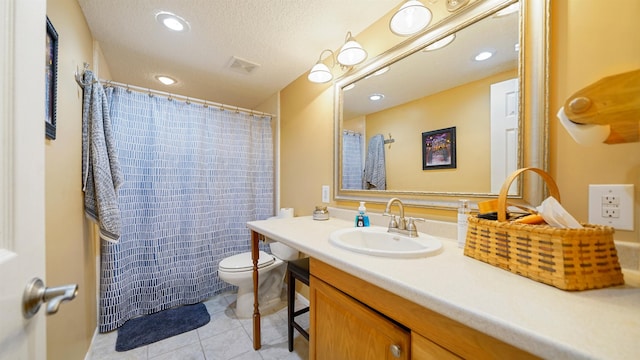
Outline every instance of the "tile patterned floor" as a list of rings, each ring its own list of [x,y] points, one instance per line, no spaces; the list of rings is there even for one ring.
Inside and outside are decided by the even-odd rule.
[[[287,336],[287,317],[286,302],[282,301],[277,311],[262,315],[262,348],[258,351],[254,351],[252,345],[252,319],[239,319],[235,314],[235,293],[224,293],[204,302],[211,317],[211,321],[203,327],[142,347],[125,352],[115,352],[115,346],[117,335],[117,331],[104,334],[97,334],[94,338],[86,360],[97,360],[127,359],[136,360],[168,360],[172,359],[187,360],[263,360],[279,359],[290,360],[308,359],[308,341],[294,330],[294,352],[288,352]],[[308,313],[295,320],[308,328]]]

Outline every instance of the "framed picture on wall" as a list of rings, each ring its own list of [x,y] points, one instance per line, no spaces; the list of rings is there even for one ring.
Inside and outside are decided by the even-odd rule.
[[[57,87],[57,72],[58,50],[58,34],[47,16],[46,22],[47,26],[45,57],[45,134],[46,138],[54,140],[56,137],[56,109]]]
[[[450,168],[456,168],[456,126],[448,128],[425,132],[422,133],[422,140],[423,170],[443,169]]]

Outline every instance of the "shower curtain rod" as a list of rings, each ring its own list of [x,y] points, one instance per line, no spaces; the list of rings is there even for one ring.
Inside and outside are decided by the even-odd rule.
[[[156,95],[165,97],[169,100],[177,100],[186,102],[187,104],[194,103],[202,104],[205,107],[216,107],[222,110],[226,110],[245,113],[254,116],[267,116],[273,119],[277,116],[273,114],[238,107],[209,101],[200,99],[193,98],[152,89],[140,87],[108,80],[101,79],[99,80],[105,87],[116,86],[129,90],[133,90],[138,92],[147,93],[151,96]]]

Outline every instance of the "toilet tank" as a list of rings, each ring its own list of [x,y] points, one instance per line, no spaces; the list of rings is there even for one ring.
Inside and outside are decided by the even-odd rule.
[[[284,244],[275,241],[270,243],[269,244],[270,248],[273,255],[282,260],[288,261],[297,259],[299,254],[298,250],[292,248]]]

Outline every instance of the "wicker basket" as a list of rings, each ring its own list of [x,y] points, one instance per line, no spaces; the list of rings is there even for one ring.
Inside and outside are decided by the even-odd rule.
[[[506,222],[507,194],[513,180],[526,171],[532,171],[540,175],[546,182],[550,195],[560,201],[557,185],[548,173],[536,168],[523,168],[510,175],[502,186],[498,199],[498,221],[481,219],[474,215],[470,216],[464,254],[468,256],[546,284],[565,290],[585,290],[625,284],[613,240],[614,229],[606,226],[583,224],[583,229],[564,229],[552,227],[548,225],[534,225]]]

